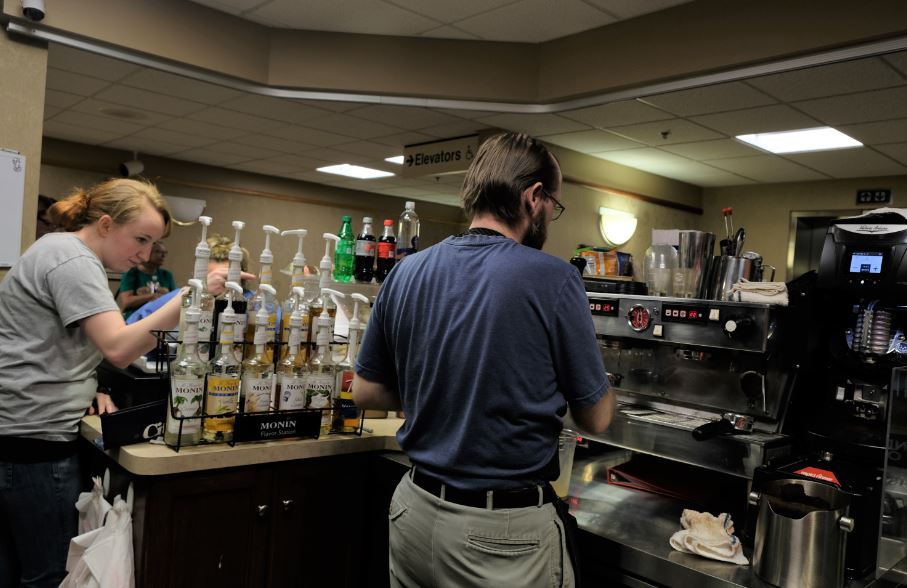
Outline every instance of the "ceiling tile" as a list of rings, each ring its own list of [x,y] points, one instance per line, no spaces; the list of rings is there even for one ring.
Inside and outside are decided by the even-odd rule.
[[[210,165],[223,167],[232,165],[243,161],[247,161],[251,158],[247,156],[220,153],[205,149],[192,149],[180,153],[180,159]]]
[[[226,141],[224,142],[216,142],[209,145],[206,149],[213,152],[220,153],[243,156],[248,160],[262,159],[282,155],[279,151],[270,150],[258,147],[253,148],[240,144]]]
[[[157,125],[171,118],[170,116],[133,107],[120,105],[91,98],[87,98],[74,106],[69,110],[97,116],[129,122],[145,126]]]
[[[879,58],[869,58],[780,73],[751,79],[747,83],[783,101],[793,101],[851,93],[900,85],[904,84],[906,80]]]
[[[548,135],[544,137],[544,141],[583,153],[601,152],[614,150],[629,149],[636,147],[643,147],[643,145],[605,131],[594,130],[562,134]]]
[[[752,156],[708,161],[710,165],[747,177],[760,182],[773,183],[816,180],[829,179],[825,175],[774,155],[763,154]]]
[[[75,49],[55,43],[50,43],[48,47],[48,67],[110,81],[116,81],[141,68],[140,67],[127,62]]]
[[[756,182],[748,178],[706,165],[694,162],[680,170],[671,173],[668,177],[702,187],[734,186],[738,185],[755,184]]]
[[[862,148],[795,154],[789,154],[784,157],[810,167],[835,178],[862,177],[907,174],[907,168],[870,149]]]
[[[907,86],[893,88],[799,102],[794,104],[797,108],[806,112],[825,123],[829,125],[837,125],[875,121],[907,117]]]
[[[718,139],[720,140],[704,141],[663,146],[662,149],[697,161],[750,156],[761,152],[734,139]]]
[[[456,27],[444,25],[424,32],[419,36],[430,38],[465,40],[476,40],[481,39],[477,35],[464,31]]]
[[[740,82],[732,82],[647,97],[642,101],[680,116],[688,116],[743,109],[753,107],[774,104],[776,100]]]
[[[390,0],[396,5],[443,23],[450,23],[470,17],[513,2],[515,0],[459,0],[455,2],[426,2],[422,0]]]
[[[141,89],[119,85],[111,87],[96,94],[96,98],[126,106],[130,106],[174,116],[183,116],[196,112],[206,107],[202,104],[182,99]]]
[[[655,148],[642,148],[633,150],[595,154],[597,157],[667,177],[699,185],[732,185],[748,183],[746,179],[722,170],[717,169]]]
[[[292,123],[300,124],[318,117],[328,115],[330,111],[303,104],[297,101],[249,94],[245,94],[220,104],[221,107],[227,109]]]
[[[907,76],[907,51],[901,51],[892,53],[882,56],[882,59],[897,69],[902,75]]]
[[[387,145],[366,141],[355,141],[357,142],[345,143],[334,148],[368,157],[382,160],[387,157],[392,157],[400,154],[397,148]]]
[[[579,0],[560,0],[556,2],[549,0],[521,0],[481,14],[458,21],[457,27],[488,40],[540,43],[575,33],[599,27],[616,21],[615,18]]]
[[[182,118],[184,119],[173,119],[163,122],[159,127],[164,129],[222,140],[232,139],[247,134],[244,130],[225,127],[200,121]]]
[[[456,122],[423,128],[420,132],[435,136],[440,139],[444,139],[474,135],[481,131],[489,130],[488,126],[480,122],[461,120]]]
[[[142,125],[112,118],[95,116],[70,110],[59,113],[53,120],[65,124],[110,132],[121,136],[134,133],[144,128]]]
[[[284,155],[270,158],[269,161],[278,164],[294,167],[298,171],[309,171],[313,172],[317,167],[321,167],[329,163],[325,161],[311,157],[295,155]]]
[[[473,110],[457,109],[437,108],[436,111],[467,119],[477,119],[493,115],[498,113],[491,111]]]
[[[334,112],[344,112],[361,107],[364,103],[357,102],[305,99],[307,100],[297,100],[298,103],[320,109],[327,110]]]
[[[239,144],[248,146],[250,148],[263,148],[280,152],[286,154],[296,154],[313,149],[315,145],[303,143],[266,135],[249,134],[234,139],[233,142]]]
[[[133,135],[134,138],[151,142],[159,142],[178,146],[182,149],[200,147],[211,144],[216,141],[211,138],[195,134],[183,133],[161,128],[148,128],[138,132]]]
[[[153,69],[143,69],[121,81],[125,85],[135,87],[155,92],[164,93],[171,96],[210,105],[216,105],[232,98],[243,96],[243,92],[220,86]]]
[[[843,125],[835,127],[840,131],[850,136],[867,145],[872,144],[896,143],[904,140],[907,136],[907,119],[897,119],[878,122],[874,122],[851,125]]]
[[[291,174],[299,171],[299,167],[295,165],[265,159],[260,160],[234,164],[234,169],[238,169],[250,172],[264,174]]]
[[[46,88],[52,90],[56,90],[82,96],[89,96],[94,95],[110,85],[108,81],[80,74],[70,73],[70,72],[48,67],[46,81]]]
[[[895,143],[878,146],[877,149],[879,150],[903,164],[907,165],[907,143],[903,142],[899,143]],[[903,134],[901,138],[904,138]]]
[[[404,133],[396,133],[391,135],[373,138],[372,141],[378,143],[396,147],[400,150],[398,154],[402,154],[403,147],[407,145],[413,145],[437,140],[437,137],[416,132],[406,132]]]
[[[587,125],[553,114],[496,114],[479,120],[487,125],[513,131],[525,133],[537,137],[552,134],[557,134],[590,129]]]
[[[561,116],[600,128],[634,124],[674,118],[671,114],[664,112],[642,102],[634,100],[627,100],[597,106],[574,110],[561,113]]]
[[[415,35],[443,24],[392,4],[370,0],[347,0],[331,2],[310,2],[305,5],[305,10],[300,10],[298,0],[273,0],[245,13],[244,17],[271,26],[307,30],[330,31],[369,34],[406,36]]]
[[[310,157],[323,160],[332,164],[350,163],[360,165],[364,162],[372,158],[372,157],[351,152],[344,151],[342,144],[331,148],[323,147],[314,149],[303,153],[302,156]]]
[[[611,128],[612,132],[647,145],[657,146],[720,138],[720,134],[682,119],[674,119],[670,120]]]
[[[269,130],[264,133],[267,135],[274,136],[317,146],[328,146],[348,142],[350,142],[350,137],[295,125],[291,125]]]
[[[670,7],[687,3],[692,0],[646,0],[642,2],[639,0],[586,0],[591,4],[621,19],[628,19],[665,9]]]
[[[210,107],[205,109],[191,114],[188,118],[222,126],[238,129],[250,132],[264,132],[279,128],[286,127],[285,123],[278,121],[229,110],[218,107]]]
[[[343,114],[331,114],[308,121],[305,126],[311,128],[332,132],[362,139],[370,139],[376,137],[389,135],[400,131],[399,128],[355,117],[345,113]]]
[[[43,119],[46,120],[60,113],[63,109],[58,107],[52,106],[45,104],[43,114]]]
[[[47,89],[45,92],[45,104],[62,108],[68,108],[86,98],[83,96],[55,90]]]
[[[138,153],[140,158],[144,154],[160,156],[171,156],[185,150],[186,146],[176,145],[161,141],[154,141],[138,137],[138,135],[131,135],[131,136],[116,140],[104,143],[102,146],[127,151],[133,151]]]
[[[774,105],[744,110],[693,117],[692,120],[702,125],[731,136],[742,134],[788,130],[817,127],[822,125],[818,121],[785,105]]]
[[[123,134],[95,128],[76,126],[52,119],[43,122],[43,132],[44,136],[87,144],[95,145],[119,138]]]
[[[256,6],[261,4],[262,0],[192,0],[193,2],[219,10],[233,14],[239,14]]]
[[[355,117],[406,130],[416,130],[428,127],[459,122],[464,122],[460,118],[444,113],[425,108],[387,105],[370,105],[347,113]]]

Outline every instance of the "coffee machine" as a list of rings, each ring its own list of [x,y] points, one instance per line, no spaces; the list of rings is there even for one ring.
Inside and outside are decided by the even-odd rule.
[[[814,287],[797,311],[805,314],[809,341],[803,376],[796,387],[792,427],[799,443],[791,456],[772,459],[756,469],[752,488],[757,493],[783,480],[798,483],[804,480],[817,481],[847,497],[853,527],[846,535],[844,573],[850,579],[870,577],[903,557],[905,550],[904,486],[907,481],[896,446],[906,426],[904,400],[907,387],[907,229],[906,211],[884,209],[834,222],[826,236]],[[747,538],[753,540],[755,509],[748,513]]]

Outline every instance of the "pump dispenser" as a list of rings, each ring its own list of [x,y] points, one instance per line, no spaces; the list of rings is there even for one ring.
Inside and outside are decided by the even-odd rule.
[[[212,217],[202,216],[197,218],[202,227],[201,239],[195,249],[195,261],[193,273],[193,279],[200,281],[202,287],[198,291],[191,289],[187,295],[183,297],[178,329],[183,332],[186,312],[193,303],[198,307],[200,314],[197,326],[198,342],[196,349],[200,361],[207,363],[210,358],[210,343],[214,314],[215,303],[214,298],[207,289],[207,276],[210,257],[210,249],[207,242],[207,230],[212,221]],[[191,299],[197,297],[197,302]]]
[[[204,287],[204,281],[193,278],[189,280],[191,305],[185,311],[185,321],[181,327],[179,335],[180,344],[175,361],[170,366],[171,395],[166,417],[164,441],[171,446],[197,445],[200,437],[200,421],[202,402],[204,397],[204,386],[207,363],[200,360],[197,348],[199,339],[198,326],[202,314],[198,306]]]
[[[335,386],[338,396],[335,413],[334,430],[344,433],[355,433],[360,425],[361,411],[354,405],[352,397],[352,384],[355,371],[355,363],[358,350],[359,333],[362,329],[362,324],[359,318],[359,303],[369,304],[368,298],[359,293],[354,293],[350,295],[354,302],[354,307],[352,316],[349,322],[349,342],[346,355],[336,366],[336,382]]]
[[[333,333],[334,318],[336,314],[336,306],[331,299],[323,294],[325,287],[331,283],[331,260],[330,249],[331,241],[338,242],[339,236],[329,233],[324,233],[323,237],[325,240],[325,254],[319,265],[320,273],[319,290],[319,294],[310,304],[310,313],[312,318],[310,325],[308,340],[309,343],[314,343],[317,336],[317,330],[314,319],[321,314],[324,309],[327,309],[329,321],[329,333]]]
[[[236,292],[242,299],[242,288],[237,282],[229,281],[225,284],[230,303],[220,316],[221,333],[215,359],[210,364],[206,390],[205,407],[206,416],[203,427],[203,440],[210,442],[232,442],[236,410],[239,398],[241,365],[234,353],[234,327],[238,313],[234,308]],[[227,414],[231,416],[216,416]]]
[[[262,297],[262,301],[254,318],[254,351],[242,364],[242,404],[244,412],[267,412],[273,407],[274,376],[273,355],[268,356],[267,347],[269,342],[273,345],[273,340],[269,338],[269,329],[272,324],[268,310],[269,303],[273,307],[273,299],[276,295],[276,290],[269,284],[260,284],[259,291]]]
[[[329,434],[333,420],[331,408],[335,398],[335,368],[330,349],[330,319],[326,304],[317,320],[316,350],[308,364],[306,374],[306,408],[321,409],[321,434]],[[345,295],[335,290],[322,287],[321,294],[326,303],[331,295],[344,298]]]
[[[241,266],[243,258],[243,253],[240,243],[241,232],[246,224],[242,221],[233,221],[232,225],[235,230],[235,235],[232,246],[228,254],[229,264],[227,280],[240,285],[241,281]],[[234,346],[234,351],[237,355],[238,361],[242,361],[243,353],[242,345],[246,328],[247,319],[246,315],[247,303],[243,296],[241,291],[239,296],[231,299],[231,306],[236,313],[234,328],[234,342],[238,344]]]
[[[247,326],[245,336],[246,346],[243,353],[246,358],[251,357],[253,350],[253,342],[255,334],[257,313],[263,305],[267,310],[268,322],[266,330],[267,338],[266,354],[272,364],[277,328],[277,309],[276,298],[272,296],[267,303],[260,287],[248,303],[247,318]],[[265,244],[259,258],[260,264],[259,286],[272,284],[272,271],[273,255],[270,249],[270,238],[272,234],[279,235],[280,231],[276,227],[264,224],[262,228],[265,234]]]
[[[295,288],[303,286],[304,272],[306,261],[303,251],[303,241],[308,231],[304,229],[284,230],[280,236],[296,236],[298,240],[298,247],[292,261],[291,283],[289,292],[283,304],[282,309],[281,342],[285,342],[283,338],[289,336],[290,331],[289,320],[293,313],[300,304],[304,307],[301,316],[302,323],[301,332],[304,336],[308,336],[310,319],[305,297],[301,295],[294,295]],[[285,346],[281,351],[281,360],[285,359],[288,347]]]
[[[290,316],[288,330],[287,353],[277,366],[277,407],[281,410],[305,409],[305,373],[306,369],[304,348],[300,348],[302,329],[302,306],[300,302],[304,297],[304,290],[300,287],[294,287],[291,294],[295,299],[295,309]]]

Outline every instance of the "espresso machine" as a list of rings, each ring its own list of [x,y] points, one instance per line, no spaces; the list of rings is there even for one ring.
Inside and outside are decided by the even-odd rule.
[[[807,316],[809,339],[802,377],[797,382],[791,428],[799,443],[792,455],[773,458],[756,469],[752,487],[756,494],[778,483],[818,484],[846,498],[850,506],[846,516],[853,526],[840,540],[844,542],[844,573],[850,580],[874,577],[905,556],[907,478],[902,450],[907,414],[905,407],[907,350],[907,218],[902,211],[882,209],[862,216],[838,220],[829,228],[809,301],[797,310]],[[748,513],[747,538],[759,543],[760,537],[752,535],[756,508]]]
[[[745,482],[752,479],[755,469],[772,458],[790,454],[793,440],[783,432],[789,396],[797,379],[798,366],[784,348],[787,309],[767,304],[611,293],[594,280],[585,280],[593,321],[613,390],[620,405],[609,429],[592,438],[613,446],[734,477]],[[739,499],[745,504],[745,491]]]

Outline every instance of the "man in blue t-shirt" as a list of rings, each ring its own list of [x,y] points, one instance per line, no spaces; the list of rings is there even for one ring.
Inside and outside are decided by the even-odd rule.
[[[525,135],[508,133],[489,138],[480,148],[467,173],[461,198],[471,229],[405,259],[389,274],[376,300],[358,358],[352,396],[360,408],[404,410],[407,418],[396,437],[414,466],[397,487],[390,508],[390,577],[392,586],[424,584],[525,586],[574,585],[574,568],[566,557],[564,529],[549,482],[558,476],[557,441],[568,405],[574,421],[588,432],[599,433],[609,425],[615,409],[581,278],[569,263],[542,252],[548,224],[564,210],[560,202],[561,173],[557,161],[541,143]]]

